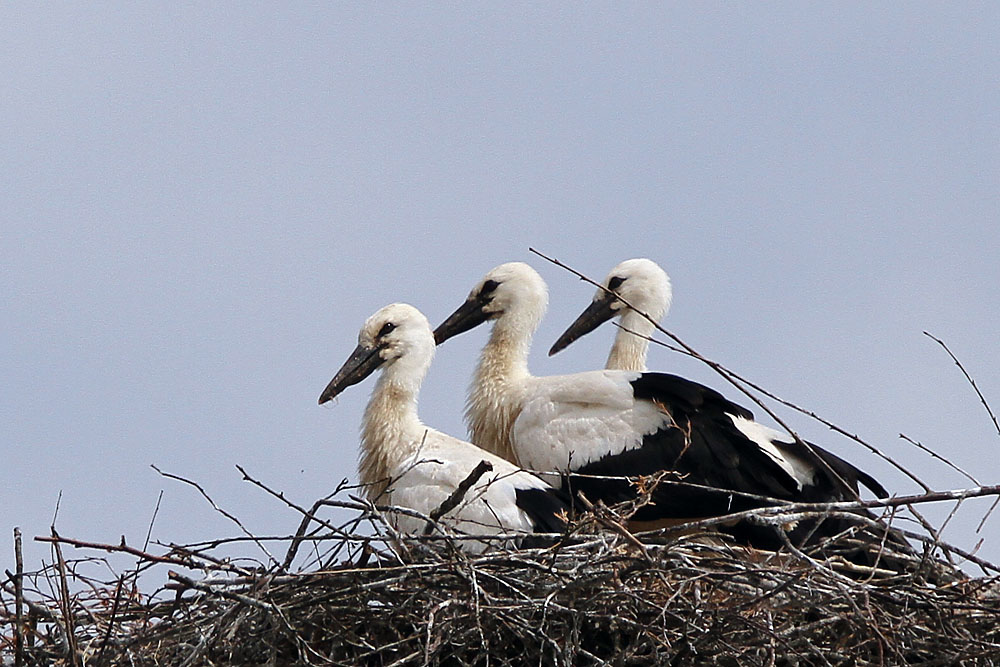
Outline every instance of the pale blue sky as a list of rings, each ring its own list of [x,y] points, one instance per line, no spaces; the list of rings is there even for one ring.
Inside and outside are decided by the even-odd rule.
[[[457,306],[480,275],[501,261],[527,260],[549,281],[551,305],[531,358],[536,374],[571,372],[602,366],[613,330],[605,328],[550,360],[544,352],[592,296],[592,289],[527,252],[531,245],[599,278],[623,258],[650,256],[672,275],[676,299],[665,325],[700,351],[877,444],[940,489],[969,483],[897,438],[904,431],[989,483],[1000,483],[1000,440],[969,385],[923,329],[945,339],[1000,410],[1000,267],[1000,7],[994,3],[590,5],[369,5],[259,3],[130,5],[0,4],[1,304],[0,564],[12,564],[11,529],[45,535],[61,490],[60,532],[88,540],[141,544],[159,492],[166,491],[153,537],[178,543],[237,533],[190,489],[159,477],[148,464],[195,479],[257,533],[292,533],[299,518],[239,479],[235,463],[306,505],[355,472],[358,427],[372,381],[350,390],[329,410],[316,406],[317,395],[352,349],[362,320],[387,302],[410,301],[436,324]],[[486,330],[476,330],[443,346],[426,383],[420,410],[426,423],[461,436],[464,393]],[[914,492],[912,482],[824,427],[782,411],[800,433],[875,473],[893,492]],[[710,370],[664,350],[653,350],[650,367],[686,374],[735,396]],[[986,502],[963,507],[945,536],[970,549]],[[1000,561],[997,518],[984,529],[983,555]],[[28,566],[49,555],[42,545],[28,542]]]

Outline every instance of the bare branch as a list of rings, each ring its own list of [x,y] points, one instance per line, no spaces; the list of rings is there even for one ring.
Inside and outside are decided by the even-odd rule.
[[[168,473],[161,470],[155,465],[150,466],[162,476],[178,481],[191,486],[198,490],[205,500],[218,512],[234,523],[248,536],[254,535],[250,531],[246,529],[236,516],[226,511],[217,505],[207,493],[202,486],[195,482],[174,474]],[[273,557],[262,543],[256,542],[257,545],[274,566],[281,567],[281,564]]]
[[[986,410],[993,423],[994,427],[1000,436],[1000,423],[974,380],[967,371],[964,366],[945,343],[940,339],[926,331],[922,333],[936,342],[944,349],[961,371],[976,393],[980,401]]]
[[[423,535],[431,535],[437,523],[443,516],[457,507],[462,501],[469,490],[484,474],[493,470],[493,466],[488,461],[484,460],[477,465],[440,506],[430,513],[428,522],[424,530]]]

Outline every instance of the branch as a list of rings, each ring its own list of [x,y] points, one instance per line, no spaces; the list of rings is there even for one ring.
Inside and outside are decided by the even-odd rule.
[[[1000,433],[1000,423],[974,380],[967,371],[963,365],[946,344],[940,339],[926,331],[922,333],[927,336],[939,344],[948,354],[961,371],[973,388],[990,417],[999,435]]]
[[[82,541],[54,534],[53,536],[35,536],[34,541],[55,544],[67,544],[77,548],[85,548],[102,550],[108,552],[126,553],[147,561],[157,563],[165,563],[190,568],[199,568],[198,564],[168,556],[158,556],[127,545],[123,536],[122,541],[119,545]]]
[[[252,533],[244,527],[237,517],[219,507],[199,484],[191,480],[160,470],[155,464],[150,466],[162,476],[187,484],[196,488],[215,510],[233,522],[249,537],[253,537]],[[275,559],[261,542],[254,540],[257,545],[270,560],[275,565],[280,567],[280,563]]]
[[[241,594],[216,588],[196,581],[173,571],[168,571],[168,577],[182,584],[186,587],[191,588],[213,595],[219,596],[230,600],[235,601],[263,610],[279,614],[279,610],[275,605]]]
[[[430,535],[439,519],[443,516],[457,507],[461,502],[471,487],[486,473],[493,470],[492,464],[483,459],[458,486],[452,494],[437,508],[428,516],[430,520],[423,531],[423,535]]]
[[[19,527],[15,527],[13,531],[15,546],[15,573],[13,579],[15,591],[15,667],[21,667],[24,663],[24,632],[23,609],[24,604],[23,587],[23,571],[22,536]]]

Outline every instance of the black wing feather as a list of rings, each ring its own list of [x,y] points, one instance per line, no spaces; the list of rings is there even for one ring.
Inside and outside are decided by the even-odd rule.
[[[535,532],[546,533],[561,533],[566,527],[564,518],[568,512],[568,497],[561,490],[553,488],[515,488],[515,505],[526,513],[532,522]]]

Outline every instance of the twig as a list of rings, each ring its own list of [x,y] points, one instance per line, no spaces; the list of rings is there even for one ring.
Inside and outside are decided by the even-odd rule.
[[[940,339],[926,331],[922,333],[927,336],[939,344],[948,354],[961,371],[972,387],[975,391],[991,419],[995,428],[1000,436],[1000,423],[974,380],[967,371],[963,365],[946,344]]]
[[[15,590],[15,667],[22,667],[24,663],[24,631],[23,608],[24,604],[23,589],[23,581],[22,535],[19,527],[13,528],[15,552],[15,571],[13,579]]]
[[[279,611],[275,605],[245,595],[203,584],[174,571],[168,571],[168,577],[173,580],[177,581],[187,587],[248,605],[255,608],[275,613]]]
[[[111,553],[115,552],[124,553],[135,556],[145,561],[170,564],[191,568],[199,568],[199,564],[167,556],[158,556],[127,545],[123,536],[121,544],[117,545],[83,541],[61,536],[53,532],[53,536],[35,536],[34,541],[55,544],[67,544],[79,548],[97,549]]]
[[[159,469],[155,464],[150,466],[162,476],[187,484],[196,488],[206,501],[218,512],[234,523],[249,537],[253,537],[252,533],[246,529],[237,517],[218,506],[207,493],[201,485],[193,481],[174,474],[168,473]],[[257,545],[265,555],[269,558],[273,565],[280,567],[280,564],[261,542],[255,541]]]
[[[116,587],[113,605],[110,617],[108,620],[107,629],[100,650],[96,659],[96,665],[104,665],[104,657],[109,644],[113,629],[117,620],[118,613],[124,585],[125,575],[120,576]]]
[[[337,527],[315,516],[316,511],[324,504],[322,500],[316,502],[310,512],[287,499],[283,492],[274,491],[258,480],[249,475],[242,466],[236,465],[237,470],[243,475],[244,481],[248,481],[284,503],[304,516],[281,565],[281,571],[287,571],[295,557],[299,545],[304,538],[305,532],[310,522],[314,521],[324,527],[335,533],[341,532]],[[334,491],[327,499],[338,492]]]
[[[918,477],[896,461],[856,435],[852,434],[815,413],[779,397],[771,392],[720,364],[703,356],[648,315],[630,304],[619,295],[615,294],[616,298],[641,315],[659,331],[677,343],[680,349],[650,337],[629,330],[615,323],[622,329],[647,340],[652,343],[690,356],[706,364],[758,405],[795,439],[800,444],[812,452],[812,447],[802,439],[781,420],[760,400],[746,389],[742,384],[776,401],[821,423],[825,426],[858,443],[893,466],[928,492],[932,489]],[[532,248],[528,248],[531,252],[575,275],[582,280],[609,292],[604,286],[558,260],[547,256]],[[921,517],[917,517],[928,531],[933,533],[933,527]],[[827,473],[831,472],[827,463],[820,459]],[[833,473],[833,478],[845,482],[839,476]]]
[[[943,463],[964,476],[976,485],[982,485],[979,481],[969,473],[964,470],[946,458],[941,456],[926,446],[902,433],[898,436],[905,441],[913,445],[927,454]]]
[[[59,579],[60,606],[62,612],[66,642],[67,657],[73,667],[79,666],[77,651],[77,647],[71,601],[69,593],[65,561],[62,554],[57,532],[54,525],[50,527],[53,538],[52,542],[58,565]]]
[[[781,419],[760,399],[749,391],[747,387],[783,404],[816,420],[833,430],[858,443],[893,466],[923,488],[925,492],[931,492],[931,487],[895,460],[868,443],[855,434],[850,433],[813,412],[802,408],[773,394],[722,365],[703,356],[677,336],[663,327],[646,313],[636,308],[617,293],[613,296],[649,321],[656,329],[680,345],[683,352],[706,364],[761,408],[793,438],[795,442],[811,453],[817,464],[852,497],[860,499],[854,488],[850,485],[821,457],[817,456],[811,444],[804,440]],[[548,261],[572,273],[581,279],[611,294],[610,290],[576,270],[551,257],[547,256],[530,247],[530,251]],[[911,508],[913,515],[932,536],[939,538],[939,531],[917,511]],[[650,337],[631,332],[653,343],[673,349],[673,347]]]
[[[750,388],[775,401],[818,422],[829,429],[861,445],[870,452],[891,465],[927,492],[931,491],[931,487],[900,463],[863,439],[858,435],[850,432],[821,416],[815,412],[802,407],[769,391],[758,384],[720,365],[720,367]],[[703,358],[696,354],[692,354],[685,350],[648,336],[631,331],[625,327],[615,324],[624,330],[644,338],[653,344],[697,359],[711,366],[717,363]],[[674,335],[662,329],[658,324],[656,329],[670,336]]]
[[[429,520],[423,531],[423,535],[430,535],[433,531],[440,518],[457,507],[470,489],[484,474],[493,470],[492,464],[483,459],[454,490],[444,502],[429,515]]]

